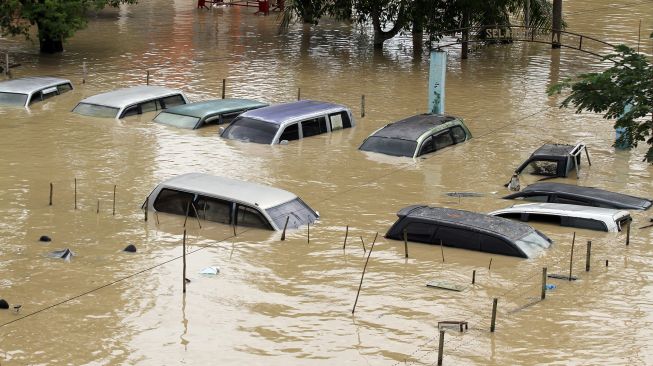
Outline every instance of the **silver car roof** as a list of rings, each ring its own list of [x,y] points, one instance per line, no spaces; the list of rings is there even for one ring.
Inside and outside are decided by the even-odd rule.
[[[552,214],[562,216],[571,216],[580,218],[597,219],[604,221],[613,222],[620,217],[629,215],[628,211],[615,209],[586,206],[554,203],[528,203],[511,206],[507,208],[491,212],[490,215],[494,215],[502,213],[527,213]]]
[[[113,90],[109,92],[98,94],[84,99],[79,103],[84,103],[119,108],[126,107],[141,102],[177,94],[185,95],[181,90],[168,88],[159,86],[152,86],[140,85],[142,86],[137,86]]]
[[[66,83],[71,83],[70,80],[61,78],[53,77],[41,76],[39,77],[26,77],[0,82],[0,92],[26,94],[30,94],[45,88],[51,87]]]
[[[258,207],[262,209],[266,209],[277,206],[297,198],[295,194],[281,189],[255,183],[201,173],[188,173],[168,179],[158,185],[165,188],[171,188],[228,200],[236,201]]]

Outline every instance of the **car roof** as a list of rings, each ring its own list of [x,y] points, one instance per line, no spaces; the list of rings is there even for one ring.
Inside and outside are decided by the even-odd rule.
[[[29,94],[45,88],[51,87],[66,83],[71,83],[70,80],[61,78],[44,76],[40,76],[38,77],[26,77],[0,82],[0,92],[12,93]]]
[[[539,148],[532,153],[532,157],[565,157],[569,156],[572,151],[573,151],[575,147],[574,145],[560,144],[544,144]]]
[[[388,138],[416,141],[425,133],[441,125],[455,120],[459,120],[457,117],[438,114],[427,114],[429,113],[411,116],[393,123],[387,125],[372,135],[373,136]]]
[[[523,196],[541,194],[563,194],[574,197],[583,198],[598,202],[603,202],[614,205],[621,208],[641,209],[645,210],[652,206],[653,202],[649,199],[637,197],[615,192],[608,191],[596,188],[573,185],[561,183],[545,182],[530,184],[520,192],[503,197],[506,198],[513,198]]]
[[[624,210],[567,204],[551,203],[527,203],[515,205],[504,209],[491,212],[490,215],[506,213],[532,213],[547,214],[592,219],[598,219],[609,222],[613,221],[619,217],[628,216],[629,212]]]
[[[154,86],[143,85],[118,89],[103,93],[94,95],[84,99],[79,103],[84,103],[118,108],[122,108],[140,102],[177,94],[183,95],[182,90],[168,88],[159,86]]]
[[[268,104],[250,99],[242,99],[230,98],[228,99],[224,99],[210,100],[180,105],[166,109],[163,113],[169,113],[189,116],[193,117],[202,118],[212,114],[219,114],[235,112],[247,109],[254,109],[268,106]]]
[[[168,179],[158,185],[164,188],[171,188],[199,194],[204,194],[213,197],[236,201],[258,207],[262,209],[267,209],[290,201],[298,197],[295,194],[281,189],[255,183],[201,173],[188,173]]]
[[[302,101],[278,104],[245,112],[240,116],[261,120],[273,124],[279,125],[287,121],[291,120],[345,110],[349,110],[345,106],[333,103],[309,100],[300,100]]]
[[[462,210],[439,207],[419,206],[410,206],[401,210],[396,214],[400,217],[404,217],[419,218],[437,222],[449,223],[461,226],[495,233],[501,236],[515,241],[536,230],[526,224],[512,220],[480,213]]]

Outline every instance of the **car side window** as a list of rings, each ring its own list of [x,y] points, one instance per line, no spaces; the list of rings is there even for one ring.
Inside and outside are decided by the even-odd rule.
[[[444,246],[447,246],[477,250],[480,250],[479,234],[469,230],[451,227],[441,227],[437,234],[437,245],[441,239]]]
[[[455,143],[460,143],[466,140],[466,134],[462,127],[458,126],[455,126],[451,128],[451,132]]]
[[[134,106],[129,107],[123,112],[122,117],[126,117],[136,115],[142,113],[140,112],[140,108],[139,104]]]
[[[266,229],[270,228],[270,226],[260,212],[252,208],[245,206],[241,205],[237,205],[236,218],[236,225],[241,226],[252,227]]]
[[[73,89],[71,84],[67,83],[63,84],[61,84],[57,86],[58,93],[61,94],[69,91]]]
[[[519,197],[517,198],[523,199],[527,201],[534,202],[548,202],[549,198],[549,196],[545,195],[531,195],[527,196]]]
[[[285,127],[285,128],[279,139],[279,141],[285,140],[290,141],[299,139],[299,136],[298,123],[294,123]]]
[[[480,250],[485,252],[492,253],[510,255],[518,256],[522,254],[510,244],[503,239],[486,234],[480,234]]]
[[[189,203],[194,199],[194,194],[165,188],[160,191],[153,205],[154,209],[161,212],[181,215],[185,215]]]
[[[320,134],[327,132],[326,119],[325,117],[318,117],[320,118],[315,118],[307,120],[301,122],[303,137],[308,137]]]
[[[599,220],[583,218],[571,217],[561,217],[561,226],[582,228],[586,229],[602,231],[609,231],[605,223]]]
[[[231,224],[232,212],[232,208],[233,204],[231,202],[211,197],[202,196],[200,195],[197,199],[193,210],[192,208],[191,210],[194,216],[196,212],[200,219],[227,224]]]
[[[186,104],[182,96],[180,95],[174,95],[168,97],[162,98],[161,102],[162,106],[161,108],[163,109],[170,108],[174,106]]]
[[[434,136],[434,140],[435,150],[439,150],[448,146],[453,145],[453,140],[449,131],[450,130],[446,130],[441,132]]]
[[[241,111],[237,111],[239,112],[227,113],[222,114],[220,119],[218,123],[223,124],[227,123],[231,123],[236,117],[242,113]]]
[[[588,202],[583,200],[570,198],[566,197],[555,196],[552,202],[557,203],[566,204],[581,205],[586,206],[590,206],[592,205]]]
[[[407,240],[412,241],[427,243],[433,243],[433,237],[438,228],[438,226],[434,224],[426,223],[414,222],[408,224],[405,228],[407,231]],[[403,236],[403,230],[401,235]]]
[[[424,155],[432,152],[435,151],[434,139],[433,136],[429,136],[423,141],[422,145],[418,154],[418,156]]]
[[[150,101],[142,103],[139,104],[140,108],[140,113],[144,113],[154,111],[158,110],[157,109],[157,104],[158,104],[156,100],[151,100],[153,101]]]
[[[345,110],[341,112],[329,114],[329,121],[332,131],[345,128],[351,128],[351,121],[349,115]]]

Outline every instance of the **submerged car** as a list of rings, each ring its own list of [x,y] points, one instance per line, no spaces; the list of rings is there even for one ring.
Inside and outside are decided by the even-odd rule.
[[[308,100],[302,100],[295,102],[279,104],[245,112],[236,118],[227,128],[223,130],[220,136],[224,138],[264,144],[277,144],[326,133],[330,133],[337,130],[353,127],[354,123],[351,112],[347,107],[332,103]]]
[[[528,173],[536,175],[540,175],[562,177],[566,177],[573,171],[579,171],[581,162],[581,153],[585,151],[589,165],[591,165],[587,148],[584,144],[579,143],[575,145],[557,144],[545,144],[539,148],[525,161],[515,170],[515,174]]]
[[[529,185],[521,191],[502,197],[505,199],[520,199],[537,202],[546,202],[578,205],[620,209],[629,209],[646,210],[650,208],[653,203],[650,199],[642,198],[609,191],[591,187],[586,187],[560,183],[544,182]]]
[[[472,136],[461,118],[452,116],[436,114],[419,114],[389,124],[371,134],[360,146],[358,150],[374,152],[395,156],[417,157],[469,140]]]
[[[293,193],[280,189],[254,183],[200,173],[188,173],[171,178],[159,184],[150,194],[145,203],[148,210],[180,215],[186,215],[210,221],[232,225],[274,230],[283,230],[287,223],[287,228],[294,229],[318,219],[318,213],[311,208]]]
[[[180,105],[187,104],[188,100],[182,91],[158,86],[137,86],[133,87],[118,89],[89,97],[79,102],[73,110],[74,113],[95,117],[121,118],[164,109]]]
[[[196,129],[209,124],[223,124],[231,122],[233,119],[243,112],[268,106],[268,104],[249,99],[237,99],[231,98],[227,99],[210,100],[186,104],[169,108],[161,112],[154,118],[155,122],[181,128],[192,129]]]
[[[553,203],[528,203],[516,205],[507,208],[490,212],[489,215],[522,220],[523,221],[541,221],[558,224],[562,226],[571,227],[610,232],[618,232],[629,223],[632,219],[628,211],[605,208]]]
[[[545,249],[549,248],[552,242],[548,237],[526,224],[494,216],[462,210],[418,205],[404,207],[397,213],[398,219],[384,236],[390,239],[403,240],[404,230],[409,241],[415,241],[430,244],[440,244],[452,247],[525,258],[533,258]]]
[[[21,78],[0,82],[0,104],[27,107],[35,102],[39,102],[54,96],[73,90],[73,86],[70,80],[60,78],[59,77],[29,77]]]

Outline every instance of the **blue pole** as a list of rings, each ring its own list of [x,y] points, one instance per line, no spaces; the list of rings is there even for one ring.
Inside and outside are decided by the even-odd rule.
[[[443,114],[445,111],[445,81],[447,61],[447,56],[446,52],[437,50],[438,51],[431,51],[430,56],[429,82],[428,89],[428,109],[430,113],[439,114]]]

